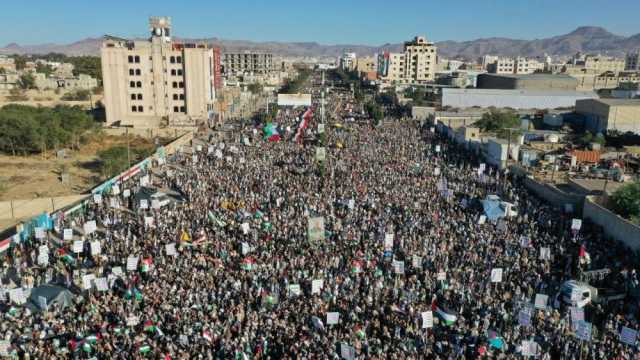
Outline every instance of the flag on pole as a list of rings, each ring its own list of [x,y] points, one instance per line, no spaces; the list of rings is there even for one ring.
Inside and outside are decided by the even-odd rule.
[[[357,324],[354,329],[355,333],[359,338],[364,339],[366,338],[366,333],[362,326],[359,324]]]
[[[153,323],[152,321],[148,320],[144,323],[144,331],[147,332],[155,332],[157,328]]]
[[[352,273],[357,274],[362,272],[363,266],[363,262],[359,260],[353,260],[352,262],[351,271]]]
[[[249,271],[254,269],[255,268],[256,260],[251,257],[247,257],[244,259],[243,260],[241,265],[242,269]]]
[[[67,264],[71,265],[75,264],[75,259],[63,248],[61,248],[57,250],[58,255],[62,261],[66,263]]]
[[[207,340],[208,342],[212,342],[213,339],[209,331],[205,330],[204,330],[202,334],[203,338]]]
[[[94,344],[98,342],[97,341],[101,339],[101,335],[99,334],[93,334],[88,336],[83,340],[86,342],[90,344]]]
[[[444,321],[446,325],[450,326],[454,324],[457,319],[457,317],[454,313],[454,312],[450,310],[443,306],[439,306],[435,300],[432,304],[432,311],[435,311],[438,316]]]
[[[146,345],[141,345],[139,348],[139,353],[144,354],[149,353],[151,351],[151,347],[149,345],[145,344]]]
[[[264,134],[264,140],[266,140],[270,142],[276,142],[281,140],[281,137],[277,130],[275,125],[272,123],[268,123],[264,128],[263,130]]]
[[[0,253],[7,251],[10,247],[11,243],[11,238],[8,238],[0,242]]]
[[[153,262],[152,258],[147,258],[142,260],[141,268],[141,272],[149,272],[153,263]]]

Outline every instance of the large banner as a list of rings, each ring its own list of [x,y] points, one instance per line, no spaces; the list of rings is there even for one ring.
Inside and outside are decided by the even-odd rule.
[[[308,237],[309,241],[315,241],[324,240],[325,233],[324,226],[324,217],[315,217],[313,218],[309,218],[308,225]]]
[[[311,106],[312,102],[311,101],[311,94],[278,94],[278,106]]]

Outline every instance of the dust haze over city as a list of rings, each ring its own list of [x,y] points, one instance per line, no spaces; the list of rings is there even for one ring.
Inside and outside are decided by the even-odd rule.
[[[640,343],[640,33],[637,19],[640,3],[632,1],[496,1],[421,2],[413,0],[303,3],[284,0],[269,2],[129,2],[35,1],[28,3],[6,3],[0,17],[0,179],[0,358],[23,359],[549,359],[639,359]]]

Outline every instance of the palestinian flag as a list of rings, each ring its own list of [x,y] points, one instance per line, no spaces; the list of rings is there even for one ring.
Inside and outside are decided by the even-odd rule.
[[[141,272],[146,273],[144,272],[149,272],[151,269],[153,262],[152,258],[147,258],[142,260],[141,268]]]
[[[256,263],[255,259],[252,258],[252,257],[248,257],[244,259],[243,260],[241,265],[242,269],[250,271],[251,270],[255,269]]]
[[[92,351],[92,349],[91,344],[87,342],[83,342],[82,347],[83,351],[84,351],[88,353]]]
[[[263,221],[265,222],[262,222],[262,227],[264,231],[270,231],[272,228],[272,223],[267,221]]]
[[[147,332],[155,332],[157,329],[157,327],[149,320],[144,323],[144,331]]]
[[[17,308],[16,308],[12,306],[13,307],[10,307],[7,313],[7,314],[11,316],[15,316],[17,313]]]
[[[11,243],[11,238],[8,238],[0,242],[0,253],[7,251],[10,247]]]
[[[58,255],[62,261],[66,263],[66,264],[73,265],[75,264],[75,258],[68,253],[64,248],[61,248],[57,250]]]
[[[295,142],[297,143],[301,143],[303,134],[305,129],[307,128],[310,121],[313,115],[313,112],[311,108],[310,108],[305,111],[305,112],[302,116],[302,117],[295,136],[294,137]]]
[[[358,324],[358,325],[355,326],[354,330],[356,335],[361,339],[365,339],[366,337],[366,333],[362,326]]]
[[[268,123],[264,128],[263,130],[264,134],[264,140],[266,140],[270,142],[276,142],[281,140],[281,137],[277,130],[275,125],[272,123]]]
[[[489,331],[488,334],[488,341],[491,347],[493,347],[497,349],[502,349],[504,346],[504,342],[503,338],[498,335],[495,331]]]
[[[149,353],[151,350],[151,346],[144,344],[145,345],[141,345],[138,349],[139,353],[144,354]]]
[[[581,244],[579,251],[579,260],[580,264],[589,264],[591,261],[589,253],[586,250],[586,248],[584,244]]]
[[[435,301],[432,304],[432,311],[436,312],[437,315],[444,321],[445,325],[450,326],[454,324],[457,319],[457,317],[454,312],[450,310],[443,306],[439,306]]]
[[[210,211],[208,211],[208,217],[210,221],[215,223],[218,227],[224,227],[227,225],[226,222],[223,221],[218,218]]]
[[[213,338],[209,332],[210,331],[204,330],[202,334],[202,337],[209,342],[212,342]]]
[[[257,209],[254,215],[255,218],[258,219],[262,218],[264,215],[264,213],[258,209],[258,211]]]
[[[355,274],[361,273],[363,270],[363,262],[359,260],[353,260],[351,264],[351,272]]]
[[[97,343],[97,341],[101,339],[101,335],[99,334],[94,334],[96,335],[91,335],[87,336],[84,340],[85,343],[93,344]]]

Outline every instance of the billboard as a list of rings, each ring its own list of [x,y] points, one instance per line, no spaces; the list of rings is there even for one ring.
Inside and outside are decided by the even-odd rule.
[[[278,106],[311,106],[311,94],[278,94]]]
[[[388,75],[388,71],[390,58],[390,54],[388,51],[384,51],[383,53],[378,55],[378,75],[383,76],[383,77]]]

